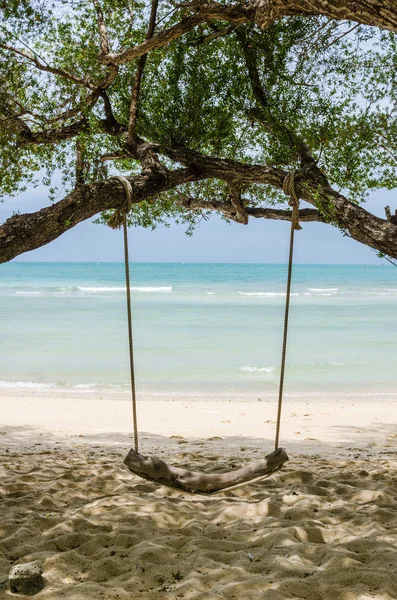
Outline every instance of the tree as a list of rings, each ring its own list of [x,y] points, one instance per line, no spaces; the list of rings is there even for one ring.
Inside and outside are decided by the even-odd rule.
[[[250,0],[246,2],[190,2],[114,0],[0,1],[0,195],[11,196],[41,181],[48,185],[53,204],[33,214],[15,214],[0,226],[0,263],[48,243],[78,223],[99,214],[98,221],[107,223],[115,210],[126,208],[125,188],[115,175],[122,174],[128,178],[132,194],[128,223],[151,227],[174,220],[185,223],[190,234],[199,220],[216,211],[226,219],[246,224],[250,217],[291,220],[291,212],[283,186],[287,173],[294,173],[296,194],[312,207],[299,210],[300,221],[318,221],[337,226],[345,234],[387,256],[397,259],[397,218],[388,210],[384,220],[362,208],[368,191],[381,188],[395,189],[397,182],[397,8],[393,0]],[[53,173],[62,171],[62,190],[50,184]]]

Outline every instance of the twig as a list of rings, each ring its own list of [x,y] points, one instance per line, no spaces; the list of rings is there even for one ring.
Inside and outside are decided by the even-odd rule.
[[[208,36],[203,36],[199,37],[197,41],[192,43],[192,45],[199,45],[210,42],[221,37],[228,35],[234,31],[238,26],[239,25],[232,25],[227,28],[217,31],[207,35]]]
[[[76,186],[84,185],[84,156],[83,147],[79,139],[76,142],[76,165],[75,170]]]
[[[344,37],[356,29],[360,26],[360,23],[358,23],[356,24],[348,30],[342,34],[335,38],[327,45],[323,49],[324,51],[328,49],[334,44],[336,43]]]
[[[34,64],[39,71],[49,72],[53,74],[57,75],[75,83],[82,85],[92,90],[96,90],[96,86],[93,83],[86,79],[83,79],[61,69],[44,64],[35,56],[31,56],[25,52],[19,49],[4,43],[0,42],[0,47],[20,56],[28,60]]]

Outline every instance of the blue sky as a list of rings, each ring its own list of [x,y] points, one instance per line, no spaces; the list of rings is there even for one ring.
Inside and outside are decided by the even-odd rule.
[[[130,230],[131,260],[143,262],[240,262],[285,263],[287,259],[289,231],[289,223],[251,219],[247,226],[225,223],[219,217],[215,216],[202,224],[192,238],[186,237],[184,227],[173,225],[169,228],[162,228],[152,231],[136,228]],[[77,226],[46,246],[22,255],[14,260],[23,261],[92,261],[99,262],[123,260],[122,233],[88,221]],[[303,230],[296,234],[295,262],[299,263],[334,264],[381,264],[374,251],[344,236],[337,230],[321,223],[303,223]],[[16,210],[23,212],[33,212],[48,204],[44,188],[37,188],[26,192],[17,198],[10,199],[0,205],[0,221],[4,221]],[[380,191],[371,195],[366,205],[367,209],[384,218],[384,207],[390,203],[393,212],[397,205],[394,192]]]

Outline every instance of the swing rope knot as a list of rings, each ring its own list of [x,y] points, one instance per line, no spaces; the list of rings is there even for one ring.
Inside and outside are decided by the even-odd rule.
[[[131,211],[132,205],[132,188],[131,184],[127,178],[123,176],[114,176],[110,179],[116,179],[121,182],[124,190],[125,196],[125,204],[120,208],[115,210],[115,211],[108,221],[108,225],[113,229],[117,229],[122,226],[127,214]]]
[[[283,182],[283,191],[289,198],[288,204],[292,207],[292,222],[294,230],[301,230],[302,228],[299,222],[299,197],[297,193],[295,180],[297,172],[296,170],[287,174]]]

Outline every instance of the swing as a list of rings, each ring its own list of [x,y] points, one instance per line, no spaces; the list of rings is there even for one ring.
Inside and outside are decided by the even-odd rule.
[[[292,271],[293,260],[294,234],[295,230],[301,229],[299,222],[299,200],[295,187],[295,171],[286,176],[283,187],[284,192],[290,197],[289,203],[292,208],[286,300],[278,403],[275,442],[275,450],[264,458],[253,462],[242,468],[224,473],[207,473],[197,472],[169,465],[165,461],[153,456],[146,456],[139,454],[136,393],[133,348],[130,280],[127,215],[131,208],[132,202],[132,188],[127,178],[121,176],[113,177],[120,181],[123,186],[127,202],[126,208],[117,210],[108,222],[113,229],[123,227],[125,264],[130,370],[134,434],[134,448],[129,451],[124,461],[124,465],[133,473],[147,480],[190,493],[209,494],[229,490],[244,484],[263,479],[282,466],[288,459],[288,455],[283,448],[279,447],[279,440],[284,381]]]

